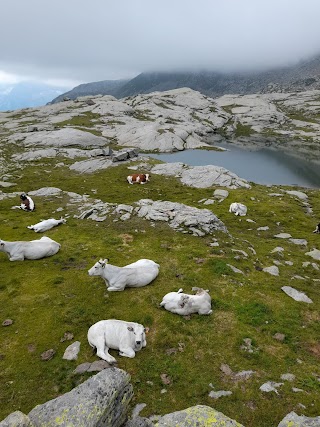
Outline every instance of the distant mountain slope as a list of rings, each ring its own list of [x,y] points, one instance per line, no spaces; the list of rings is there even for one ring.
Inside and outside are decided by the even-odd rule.
[[[78,86],[52,100],[52,103],[63,101],[64,96],[73,99],[82,95],[88,95],[109,94],[119,98],[158,91],[165,91],[184,87],[188,87],[210,97],[217,97],[226,94],[246,94],[276,92],[294,92],[315,89],[320,89],[320,54],[310,60],[298,63],[294,66],[279,68],[262,72],[230,73],[208,72],[210,71],[196,72],[164,72],[142,73],[130,80],[109,80],[84,84]]]
[[[0,85],[0,111],[14,110],[22,108],[42,106],[49,102],[52,98],[64,92],[66,88],[62,87],[53,86],[41,83],[29,82],[21,82],[14,84],[4,84]]]
[[[295,92],[311,89],[320,89],[320,55],[311,60],[300,63],[293,67],[288,67],[261,72],[233,73],[204,72],[192,73],[181,72],[179,73],[143,73],[134,78],[120,88],[115,95],[119,98],[157,91],[162,91],[185,87],[198,91],[208,96],[214,97],[221,96],[225,94],[246,94],[272,92],[279,91],[287,92],[291,91]]]
[[[73,89],[60,95],[52,100],[51,103],[61,102],[66,97],[73,100],[80,96],[95,95],[100,95],[98,94],[107,95],[111,95],[115,96],[115,94],[122,86],[126,84],[129,80],[106,80],[104,81],[94,82],[90,83],[82,84],[73,88]]]

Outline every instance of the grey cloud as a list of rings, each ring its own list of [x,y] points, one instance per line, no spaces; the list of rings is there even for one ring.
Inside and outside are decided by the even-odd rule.
[[[320,0],[203,0],[164,0],[157,2],[146,0],[90,0],[57,0],[51,3],[40,0],[1,0],[2,22],[0,28],[0,38],[7,41],[1,45],[0,69],[6,72],[46,79],[61,78],[82,81],[91,81],[132,77],[140,72],[151,70],[194,69],[231,70],[265,68],[290,64],[320,52],[320,27],[317,20],[320,15]]]

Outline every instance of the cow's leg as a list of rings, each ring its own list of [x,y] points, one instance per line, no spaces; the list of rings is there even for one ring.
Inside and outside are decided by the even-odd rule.
[[[131,348],[120,348],[119,351],[119,355],[122,356],[132,358],[136,357],[135,356],[135,351]]]
[[[198,314],[203,315],[212,314],[212,310],[204,309],[199,309]]]
[[[96,341],[94,345],[96,346],[97,354],[97,356],[108,362],[109,364],[116,363],[116,359],[108,353],[108,347],[105,346],[104,338],[102,337]]]
[[[10,259],[8,260],[13,261],[22,261],[24,260],[24,256],[22,255],[14,255],[8,258]]]
[[[125,288],[125,283],[117,282],[115,282],[111,283],[113,282],[109,283],[111,285],[106,289],[109,291],[123,291]]]

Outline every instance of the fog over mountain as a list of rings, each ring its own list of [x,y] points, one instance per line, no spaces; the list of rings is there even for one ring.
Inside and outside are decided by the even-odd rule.
[[[59,96],[51,101],[54,103],[62,101],[66,96],[71,99],[75,99],[79,96],[100,94],[105,95],[112,95],[119,98],[158,91],[163,91],[185,87],[191,88],[211,97],[215,97],[227,94],[244,94],[274,92],[296,92],[314,89],[320,89],[320,55],[309,60],[301,62],[291,67],[281,67],[267,71],[261,72],[223,73],[203,71],[195,72],[156,72],[142,73],[130,80],[107,81],[95,82],[77,86],[70,91]]]

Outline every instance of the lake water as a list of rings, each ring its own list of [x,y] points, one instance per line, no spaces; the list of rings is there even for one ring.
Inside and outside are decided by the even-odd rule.
[[[218,145],[231,151],[199,150],[201,149],[179,151],[179,152],[155,155],[149,156],[166,162],[182,162],[191,166],[210,165],[221,166],[236,174],[240,177],[259,184],[290,185],[313,188],[320,188],[320,165],[312,162],[290,156],[282,152],[263,148],[263,149],[252,151],[235,146],[232,144],[225,143]]]

